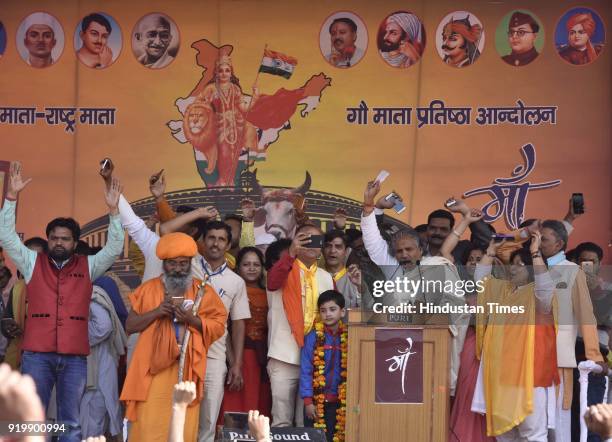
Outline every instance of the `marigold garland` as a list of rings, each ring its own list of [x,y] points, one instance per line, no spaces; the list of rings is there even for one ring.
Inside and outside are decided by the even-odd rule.
[[[325,361],[324,357],[325,353],[324,349],[325,341],[325,325],[318,320],[315,324],[315,332],[317,338],[313,361],[313,401],[315,406],[316,416],[314,427],[323,430],[327,433],[327,429],[324,417],[325,389]],[[341,379],[338,389],[338,399],[339,405],[336,412],[336,423],[333,442],[345,442],[346,408],[346,390],[347,368],[347,346],[348,342],[347,335],[347,328],[341,320],[338,329],[340,336],[341,358]]]

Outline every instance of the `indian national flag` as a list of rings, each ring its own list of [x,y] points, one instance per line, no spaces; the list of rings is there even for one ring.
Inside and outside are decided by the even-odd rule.
[[[297,64],[297,59],[275,51],[265,49],[259,72],[267,73],[284,77],[289,79],[293,72]]]

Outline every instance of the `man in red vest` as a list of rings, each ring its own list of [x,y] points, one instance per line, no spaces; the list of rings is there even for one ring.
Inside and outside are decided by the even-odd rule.
[[[27,286],[27,300],[28,306],[22,346],[22,373],[32,376],[44,407],[48,406],[53,386],[57,384],[57,399],[58,421],[65,423],[68,431],[59,437],[60,441],[81,441],[81,434],[79,424],[79,404],[85,388],[87,373],[86,357],[90,350],[88,338],[88,320],[93,281],[104,273],[122,252],[124,239],[117,206],[121,189],[120,183],[115,179],[105,195],[110,215],[107,245],[94,256],[81,256],[74,253],[80,234],[80,227],[73,218],[56,218],[47,225],[48,253],[36,253],[23,245],[15,230],[15,208],[18,194],[32,179],[22,180],[20,163],[14,161],[11,165],[5,202],[0,214],[0,244],[23,276]]]

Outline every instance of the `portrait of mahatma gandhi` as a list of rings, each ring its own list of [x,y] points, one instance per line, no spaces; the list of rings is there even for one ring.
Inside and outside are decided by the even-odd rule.
[[[604,47],[605,43],[605,30],[603,22],[596,12],[587,8],[575,8],[565,13],[557,25],[555,33],[555,45],[559,54],[563,60],[574,65],[583,65],[590,64],[598,58]]]
[[[92,68],[102,69],[111,65],[118,56],[121,49],[121,33],[115,21],[109,16],[99,13],[93,13],[84,17],[81,22],[77,27],[75,39],[75,45],[78,59],[85,65]],[[113,27],[117,28],[113,33]]]
[[[42,12],[35,12],[26,17],[19,27],[16,40],[17,45],[21,58],[32,67],[43,68],[53,65],[59,58],[63,50],[64,42],[64,32],[59,22],[52,15]]]
[[[447,15],[440,23],[437,29],[436,38],[436,46],[438,53],[442,59],[447,65],[455,67],[464,67],[472,65],[479,58],[484,47],[484,40],[485,36],[481,22],[471,13],[464,11],[456,11]]]
[[[379,27],[377,38],[377,44],[379,53],[386,63],[393,67],[402,68],[409,67],[417,63],[420,59],[425,47],[425,29],[420,19],[415,15],[409,12],[403,11],[398,11],[391,14],[385,18]]]
[[[326,19],[322,26],[320,33],[320,46],[321,52],[326,60],[332,65],[339,68],[348,68],[357,64],[364,57],[367,46],[367,30],[362,20],[356,14],[349,12],[343,11],[335,13]]]
[[[149,68],[158,69],[168,66],[174,59],[178,53],[179,45],[179,40],[178,29],[172,19],[164,14],[156,13],[152,13],[142,18],[137,24],[133,33],[132,44],[132,48],[139,63]]]

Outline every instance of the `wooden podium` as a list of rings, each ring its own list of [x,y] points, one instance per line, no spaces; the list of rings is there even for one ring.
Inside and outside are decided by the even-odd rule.
[[[449,412],[450,408],[449,397],[450,335],[448,326],[440,325],[413,325],[386,323],[361,323],[361,312],[353,309],[349,314],[348,349],[347,408],[346,440],[352,442],[393,442],[397,441],[434,442],[448,442]],[[423,328],[423,404],[381,404],[375,402],[375,331],[376,327],[391,328]]]

